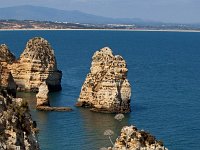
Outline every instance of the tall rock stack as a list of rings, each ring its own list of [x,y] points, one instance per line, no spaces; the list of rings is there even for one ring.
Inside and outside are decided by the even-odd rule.
[[[114,56],[111,49],[107,47],[105,47],[95,53],[92,58],[92,62],[90,70],[90,72],[87,76],[83,85],[81,91],[77,104],[77,106],[87,107],[91,107],[93,111],[103,112],[116,113],[126,113],[130,112],[130,106],[131,88],[130,84],[127,78],[127,71],[128,71],[125,60],[120,56],[118,55]]]
[[[38,87],[45,81],[47,84],[50,91],[57,91],[61,90],[61,84],[62,72],[57,69],[57,65],[56,60],[54,53],[54,51],[48,42],[48,41],[40,37],[36,37],[36,38],[31,39],[27,42],[26,47],[24,51],[18,60],[9,67],[11,71],[15,81],[18,86],[18,90],[21,91],[38,91]]]

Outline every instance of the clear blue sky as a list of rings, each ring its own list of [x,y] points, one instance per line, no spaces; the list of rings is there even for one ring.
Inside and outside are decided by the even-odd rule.
[[[102,16],[118,18],[139,18],[147,20],[160,21],[166,22],[193,23],[200,23],[200,0],[0,0],[0,7],[14,6],[19,5],[33,5],[42,6],[60,9],[65,10],[77,10],[88,13]]]

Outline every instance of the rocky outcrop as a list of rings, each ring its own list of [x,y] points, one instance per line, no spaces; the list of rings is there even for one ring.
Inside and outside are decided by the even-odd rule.
[[[14,60],[15,62],[15,56],[9,51],[8,47],[4,44],[0,45],[0,87],[1,89],[5,89],[9,92],[8,93],[15,97],[16,95],[16,85],[14,81],[13,77],[9,69],[8,70],[8,65],[12,63]]]
[[[16,85],[14,81],[13,77],[10,71],[7,67],[7,64],[6,63],[2,64],[0,61],[0,88],[2,89],[6,89],[10,95],[13,95],[11,96],[16,97]]]
[[[121,135],[117,138],[115,143],[114,144],[113,148],[108,148],[108,150],[168,150],[168,149],[164,147],[163,142],[161,141],[156,140],[156,138],[149,133],[142,130],[138,130],[135,126],[124,126],[121,131]]]
[[[57,69],[57,65],[56,60],[53,49],[52,48],[48,42],[48,41],[42,38],[38,37],[31,39],[27,42],[26,47],[24,51],[21,55],[20,58],[9,67],[16,83],[18,87],[18,91],[38,91],[38,87],[42,84],[40,83],[46,82],[50,91],[57,91],[61,90],[61,82],[62,72]]]
[[[36,103],[36,107],[43,106],[50,106],[48,96],[49,91],[48,88],[47,84],[45,82],[41,84],[39,88],[39,91],[36,96],[37,102]]]
[[[91,107],[93,111],[103,112],[118,113],[125,113],[130,112],[130,105],[131,87],[129,82],[127,78],[127,71],[128,71],[125,60],[120,56],[118,55],[114,56],[111,49],[107,47],[105,47],[95,53],[92,58],[92,62],[90,70],[90,72],[87,76],[83,85],[81,91],[78,101],[76,105],[78,106],[87,107]]]
[[[9,64],[14,62],[15,61],[15,57],[10,51],[7,45],[3,44],[1,44],[0,47],[0,62],[5,62],[9,63]]]
[[[37,102],[36,103],[36,107],[38,110],[45,111],[72,111],[72,109],[68,107],[51,107],[50,104],[48,94],[49,92],[47,84],[44,82],[40,85],[39,90],[38,94],[37,92],[36,98]]]
[[[37,132],[36,126],[36,122],[32,121],[31,116],[29,112],[28,106],[26,102],[19,98],[13,98],[9,96],[6,90],[0,90],[0,149],[3,150],[18,150],[16,149],[25,150],[38,150],[39,146],[37,141],[36,130]]]

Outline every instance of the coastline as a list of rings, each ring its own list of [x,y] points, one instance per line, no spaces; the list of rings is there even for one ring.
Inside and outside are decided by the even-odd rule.
[[[200,32],[200,30],[183,30],[173,29],[175,30],[171,29],[159,29],[161,30],[157,29],[77,29],[79,28],[75,29],[70,29],[72,28],[66,29],[46,29],[40,28],[42,29],[0,29],[0,31],[119,31],[134,32]]]

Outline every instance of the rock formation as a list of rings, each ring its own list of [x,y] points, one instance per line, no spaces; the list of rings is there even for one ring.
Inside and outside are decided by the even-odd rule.
[[[1,45],[0,46],[0,87],[1,89],[5,89],[9,92],[8,93],[15,97],[16,95],[16,85],[14,81],[13,77],[9,69],[8,70],[8,65],[11,63],[15,60],[15,56],[9,51],[8,47],[4,44],[3,44]]]
[[[160,141],[156,140],[156,138],[149,133],[146,132],[142,130],[141,131],[139,130],[134,126],[124,126],[121,131],[121,135],[117,138],[115,143],[114,144],[113,148],[108,148],[108,150],[168,150],[168,149],[164,147],[163,143]]]
[[[52,48],[48,42],[48,41],[42,38],[38,37],[31,39],[27,42],[26,47],[24,51],[21,55],[20,58],[9,67],[16,83],[19,91],[38,91],[38,87],[45,81],[47,84],[50,91],[56,91],[61,90],[61,82],[62,72],[57,69],[57,65],[56,60],[53,49]]]
[[[39,91],[36,96],[37,101],[36,103],[36,107],[38,110],[45,111],[72,111],[72,109],[68,107],[51,107],[50,104],[48,94],[49,92],[47,84],[44,82],[40,85],[39,90]]]
[[[2,63],[0,63],[0,88],[5,89],[9,92],[8,93],[15,97],[16,95],[16,85],[13,78],[11,73],[10,72],[10,71],[5,64],[3,66]]]
[[[82,87],[80,95],[78,101],[76,105],[78,106],[87,107],[91,107],[93,111],[105,112],[118,113],[125,113],[130,112],[130,105],[131,87],[129,82],[127,79],[127,71],[128,71],[125,60],[120,56],[118,55],[114,56],[111,49],[107,47],[105,47],[95,53],[92,58],[92,62],[90,70],[90,72],[87,76],[85,81]]]
[[[13,63],[15,60],[15,56],[12,54],[7,46],[8,45],[2,44],[0,46],[0,62],[2,62]]]
[[[39,106],[50,106],[48,96],[49,91],[48,88],[47,84],[44,82],[40,85],[39,90],[39,91],[36,96],[37,101],[36,104],[37,108]]]
[[[36,131],[36,124],[33,120],[32,122],[31,116],[29,112],[28,106],[26,102],[19,98],[12,98],[12,97],[8,95],[7,91],[5,90],[0,89],[0,149],[3,150],[19,150],[17,149],[26,150],[38,150],[39,146],[37,140]]]

